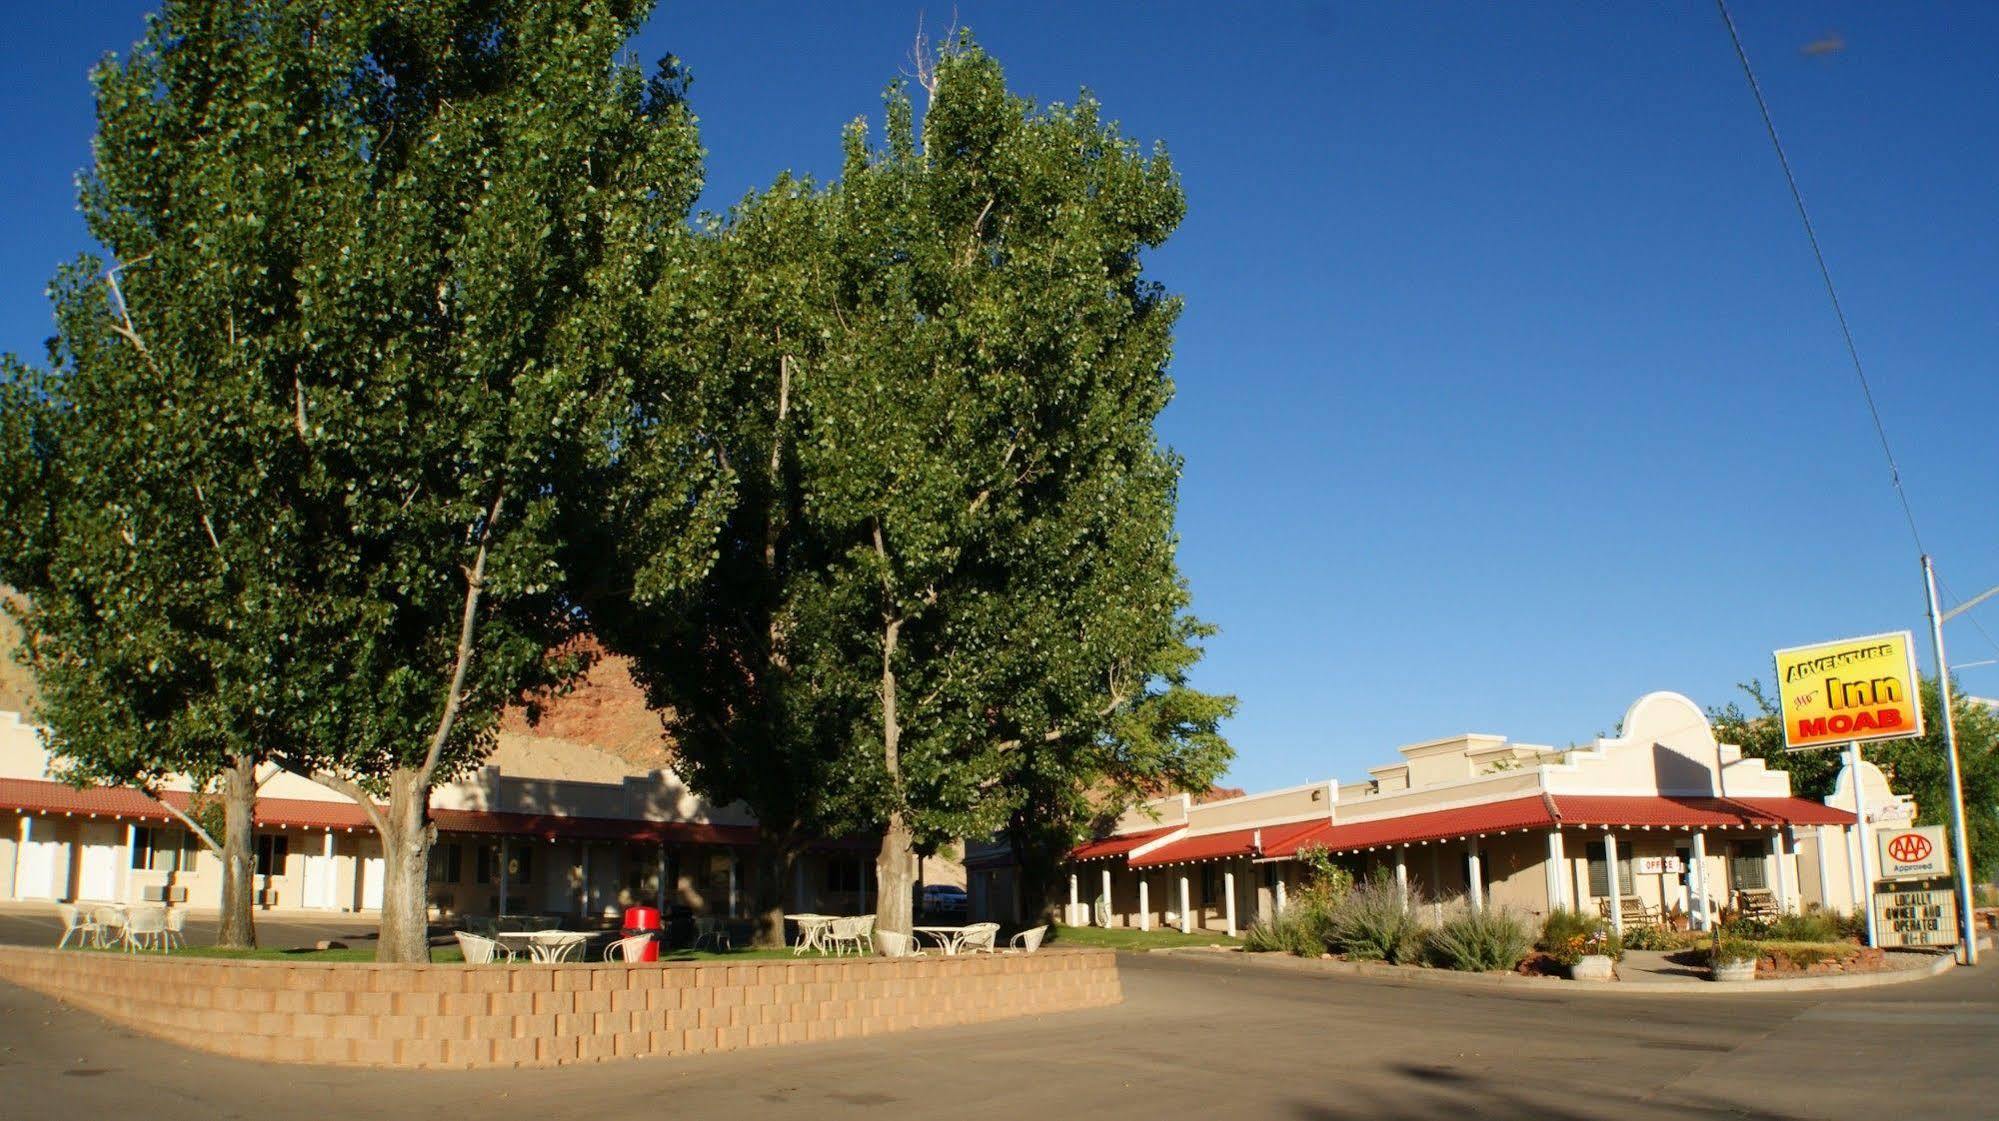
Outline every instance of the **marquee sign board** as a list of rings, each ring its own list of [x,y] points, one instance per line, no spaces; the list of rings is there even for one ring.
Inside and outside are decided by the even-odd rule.
[[[1895,884],[1885,883],[1877,886],[1892,889],[1875,891],[1873,898],[1879,944],[1884,947],[1923,946],[1955,946],[1959,940],[1955,895],[1947,878]]]
[[[1924,879],[1950,876],[1949,852],[1943,826],[1882,829],[1875,834],[1879,852],[1880,876],[1893,880]]]

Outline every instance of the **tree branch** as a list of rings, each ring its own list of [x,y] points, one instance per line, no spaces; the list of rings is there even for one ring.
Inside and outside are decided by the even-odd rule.
[[[386,838],[388,833],[386,821],[372,795],[352,781],[329,771],[316,771],[309,777],[314,781],[335,791],[346,795],[360,807],[379,837]]]
[[[463,608],[455,662],[444,709],[418,773],[418,786],[426,789],[438,765],[463,700],[463,685],[472,658],[477,615],[484,588],[484,575],[493,529],[502,512],[505,492],[503,488],[496,497],[480,531],[478,548],[473,565],[467,576],[467,589]]]
[[[200,823],[165,799],[160,792],[148,789],[144,792],[163,808],[170,815],[183,823],[190,832],[194,833],[208,850],[219,856],[222,852],[222,847],[217,841]]]

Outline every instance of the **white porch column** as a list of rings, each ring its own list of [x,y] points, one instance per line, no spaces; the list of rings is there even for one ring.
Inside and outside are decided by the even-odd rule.
[[[509,843],[503,836],[498,843],[498,902],[496,908],[496,920],[505,916],[506,912],[509,881]],[[326,841],[326,855],[330,861],[332,853],[332,838],[329,830]]]
[[[1606,830],[1604,837],[1607,874],[1607,886],[1610,918],[1613,929],[1621,937],[1623,930],[1621,884],[1616,838],[1613,832]]]
[[[1563,836],[1560,828],[1549,830],[1547,837],[1547,858],[1545,877],[1549,910],[1563,909],[1567,907],[1565,878],[1563,874],[1565,863],[1565,853]]]
[[[1072,925],[1085,925],[1077,921],[1077,911],[1079,904],[1079,878],[1077,873],[1073,872],[1069,875],[1069,901],[1066,919]]]
[[[1113,909],[1112,900],[1112,872],[1107,862],[1101,872],[1101,894],[1106,903],[1107,919],[1109,912]]]
[[[1477,839],[1473,838],[1466,841],[1468,885],[1468,894],[1473,911],[1482,911],[1485,905],[1482,878],[1481,861],[1477,845]]]
[[[1780,827],[1770,838],[1769,846],[1771,859],[1775,867],[1773,881],[1775,887],[1777,908],[1780,914],[1792,912],[1794,897],[1791,866],[1786,839],[1787,827]]]
[[[1708,911],[1709,895],[1707,883],[1707,857],[1704,831],[1696,831],[1692,837],[1691,859],[1693,866],[1690,870],[1689,885],[1691,896],[1689,911],[1691,924],[1695,930],[1707,930],[1710,924],[1710,916]]]
[[[1397,847],[1395,861],[1395,882],[1399,898],[1401,899],[1403,908],[1407,910],[1409,903],[1409,896],[1407,866],[1407,845]]]
[[[1179,878],[1180,916],[1180,929],[1183,934],[1191,933],[1192,925],[1190,895],[1190,886],[1188,876],[1183,873]]]
[[[728,915],[732,918],[737,916],[739,912],[740,857],[738,853],[732,849],[729,854],[728,877]]]
[[[1224,869],[1225,929],[1228,937],[1235,937],[1237,933],[1237,908],[1235,875],[1232,869]]]
[[[1138,894],[1139,926],[1140,930],[1150,930],[1150,919],[1149,886],[1145,875],[1140,872],[1138,880]]]
[[[1441,925],[1443,919],[1443,894],[1441,888],[1440,857],[1441,843],[1428,846],[1430,855],[1430,886],[1434,921]]]
[[[135,902],[131,897],[131,873],[133,852],[136,846],[136,824],[127,824],[122,856],[119,863],[117,897],[119,902],[125,903]],[[253,904],[256,897],[253,890]]]
[[[28,860],[32,817],[24,812],[19,819],[19,835],[15,852],[15,863],[12,882],[12,897],[16,899],[24,898],[22,887],[25,877],[26,867]],[[128,853],[127,864],[129,869],[130,858]]]
[[[1829,913],[1834,911],[1830,887],[1829,850],[1832,835],[1831,826],[1821,825],[1816,827],[1815,840],[1816,870],[1819,884],[1820,906]]]
[[[1274,891],[1275,909],[1278,916],[1283,914],[1288,904],[1286,882],[1282,875],[1278,874],[1274,881]]]
[[[579,875],[578,892],[578,915],[580,920],[588,920],[590,913],[590,856],[591,846],[586,842],[578,842]]]

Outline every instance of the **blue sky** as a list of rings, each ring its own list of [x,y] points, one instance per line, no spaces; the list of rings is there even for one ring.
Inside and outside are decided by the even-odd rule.
[[[1360,773],[1405,743],[1471,730],[1560,745],[1609,730],[1640,693],[1667,688],[1718,704],[1784,645],[1925,624],[1917,559],[1807,247],[1720,20],[1710,5],[1007,4],[960,1],[955,12],[1005,64],[1016,89],[1042,100],[1070,100],[1087,85],[1131,136],[1167,143],[1189,196],[1189,219],[1149,266],[1187,301],[1173,371],[1180,390],[1161,432],[1188,461],[1181,504],[1182,559],[1200,614],[1221,626],[1197,683],[1241,696],[1232,783],[1256,788]],[[1927,544],[1958,597],[1999,583],[1999,195],[1999,5],[1750,4],[1735,12],[1825,243]],[[720,207],[782,170],[834,174],[842,122],[879,111],[879,90],[903,68],[921,4],[664,5],[635,48],[647,61],[670,50],[690,64],[709,157],[707,205]],[[43,289],[58,263],[84,245],[71,178],[89,157],[88,64],[136,39],[146,3],[8,5],[0,111],[12,138],[0,191],[0,348],[38,357],[50,325]],[[1999,607],[1991,604],[1950,625],[1955,663],[1998,657]],[[1968,690],[1999,695],[1999,666],[1966,668]],[[1800,48],[1836,33],[1845,49],[1808,55]],[[953,9],[933,3],[925,18],[935,32]]]

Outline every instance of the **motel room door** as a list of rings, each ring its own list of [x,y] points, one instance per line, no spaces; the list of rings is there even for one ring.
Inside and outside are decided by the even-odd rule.
[[[80,827],[80,853],[77,883],[77,898],[82,900],[118,902],[118,871],[123,849],[122,827],[88,822]]]
[[[26,835],[20,847],[15,896],[20,899],[52,900],[60,898],[57,869],[62,860],[65,846],[55,839],[55,822],[30,818],[28,822]]]
[[[383,904],[385,868],[384,858],[380,856],[370,856],[363,860],[361,866],[361,895],[360,906],[365,910],[380,910]]]
[[[331,910],[338,908],[336,896],[336,858],[325,851],[309,851],[303,854],[304,867],[303,904],[308,908]]]

